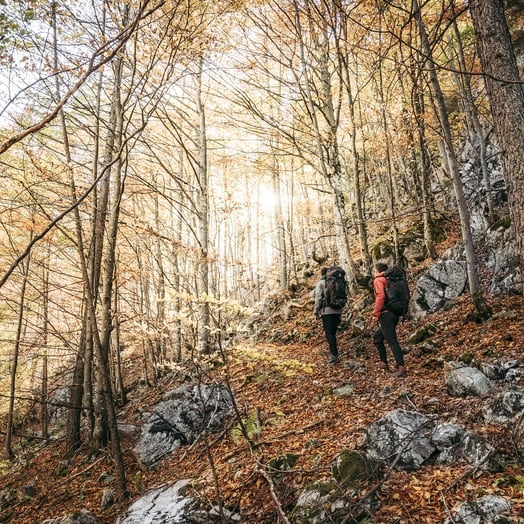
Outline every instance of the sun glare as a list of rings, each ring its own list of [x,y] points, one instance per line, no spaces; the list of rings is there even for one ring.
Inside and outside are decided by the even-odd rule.
[[[260,210],[267,213],[270,217],[273,214],[277,206],[278,201],[277,196],[275,192],[271,186],[265,185],[260,185],[257,196],[259,201],[257,203]]]

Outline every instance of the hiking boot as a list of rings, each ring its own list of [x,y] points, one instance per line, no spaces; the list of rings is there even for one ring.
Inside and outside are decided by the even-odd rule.
[[[328,364],[329,365],[333,365],[337,363],[338,361],[338,357],[331,356],[329,359]]]
[[[400,378],[403,378],[407,376],[406,370],[404,366],[398,366],[396,371],[394,375]]]
[[[380,361],[379,364],[379,368],[385,371],[388,371],[389,373],[389,368],[387,363],[385,362]]]

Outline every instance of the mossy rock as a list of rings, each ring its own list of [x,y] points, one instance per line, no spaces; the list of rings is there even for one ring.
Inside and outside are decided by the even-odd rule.
[[[306,485],[303,491],[317,491],[322,498],[336,491],[337,487],[335,483],[329,482],[316,481]]]
[[[499,218],[493,224],[490,229],[494,231],[501,229],[506,230],[510,228],[511,224],[511,219],[509,215],[506,215]]]
[[[411,345],[423,342],[435,334],[437,330],[436,326],[432,324],[427,324],[420,327],[415,332],[410,335],[406,342],[407,345]]]
[[[423,238],[423,228],[422,223],[418,223],[404,231],[399,234],[399,246],[403,247]]]
[[[282,472],[292,470],[298,460],[299,456],[295,454],[289,453],[284,454],[273,458],[268,461],[267,466],[273,470]]]
[[[459,360],[467,365],[472,365],[475,359],[475,355],[472,351],[468,351],[460,355]]]
[[[325,522],[330,522],[331,520],[328,521],[325,506],[329,506],[329,498],[336,490],[336,485],[331,482],[325,482],[317,481],[306,486],[298,498],[297,503],[291,515],[291,521],[295,524],[301,524]]]
[[[432,238],[435,243],[438,243],[446,239],[447,233],[446,225],[448,221],[445,217],[442,217],[437,219],[434,218],[431,222],[430,226],[431,234]]]
[[[331,471],[333,477],[337,483],[343,490],[352,489],[360,489],[377,474],[373,463],[369,460],[360,452],[353,450],[345,450],[337,456],[332,466]]]
[[[371,248],[371,253],[372,259],[377,261],[387,259],[394,257],[394,250],[393,243],[389,240],[384,240],[374,244]]]

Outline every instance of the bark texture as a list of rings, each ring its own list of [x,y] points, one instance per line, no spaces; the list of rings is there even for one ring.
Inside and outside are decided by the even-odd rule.
[[[521,275],[524,275],[524,129],[524,89],[520,79],[515,55],[507,22],[504,13],[503,0],[470,0],[470,10],[476,35],[476,43],[485,79],[486,88],[490,102],[495,136],[501,152],[501,159],[504,170],[508,192],[510,213],[513,232],[520,257]]]

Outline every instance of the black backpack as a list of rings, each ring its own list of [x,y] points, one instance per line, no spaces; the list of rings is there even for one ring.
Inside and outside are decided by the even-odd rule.
[[[347,284],[345,276],[346,274],[344,270],[339,266],[332,266],[328,268],[325,277],[325,282],[324,305],[336,309],[342,309],[347,303],[348,296],[347,295]]]
[[[398,316],[405,316],[408,311],[410,297],[410,293],[404,271],[396,267],[392,267],[384,272],[384,276],[388,282],[385,291],[386,297],[386,301],[384,308],[394,313]]]

